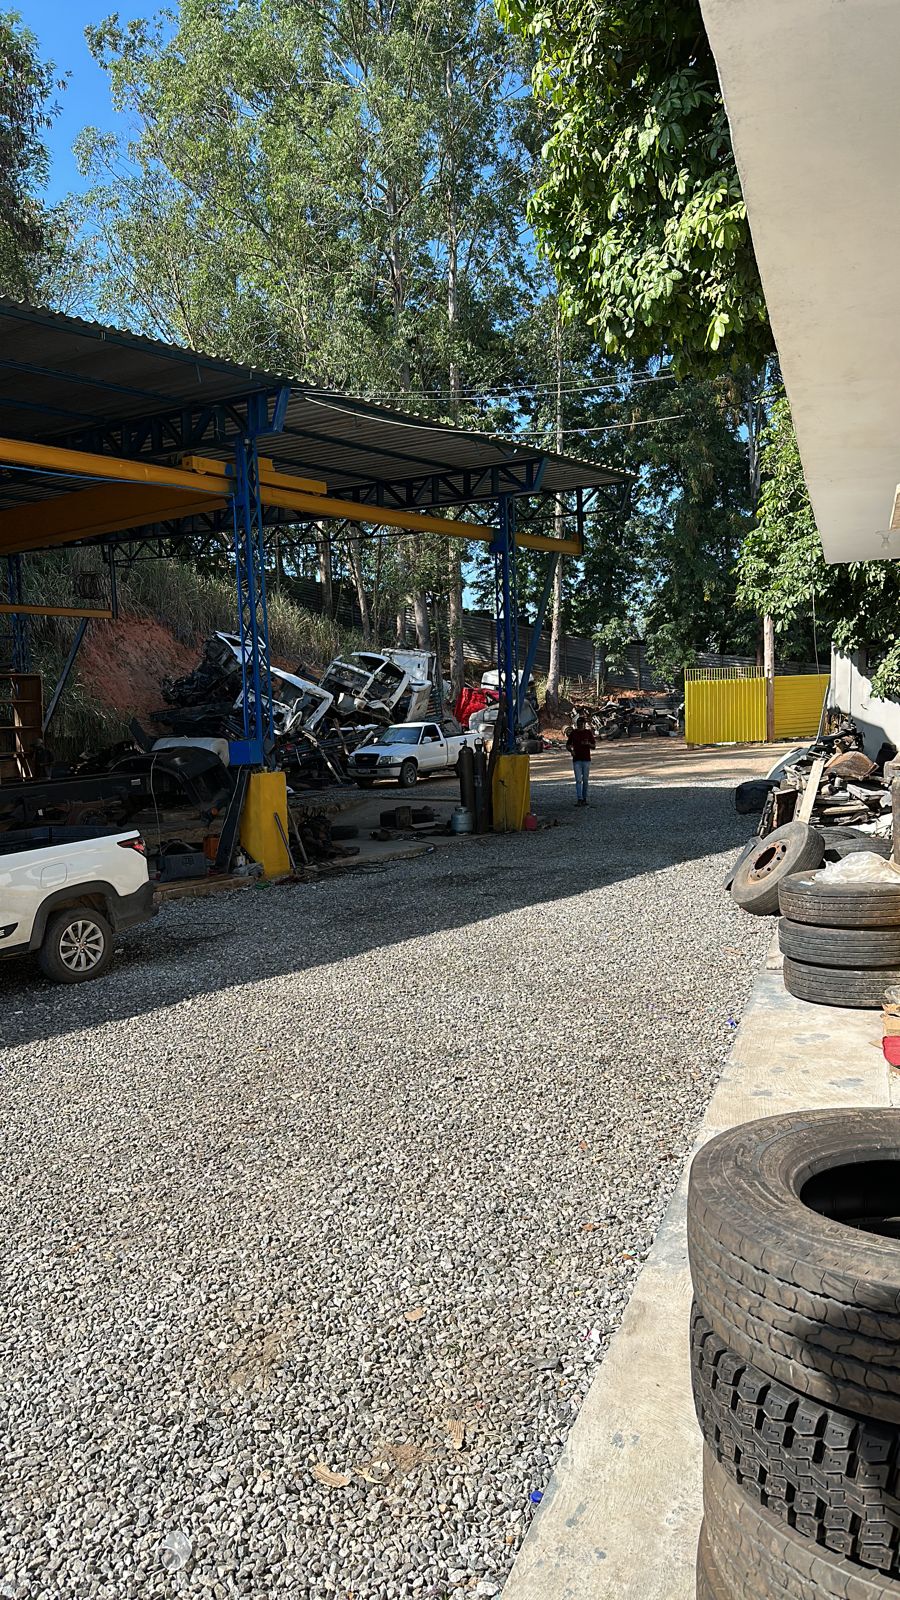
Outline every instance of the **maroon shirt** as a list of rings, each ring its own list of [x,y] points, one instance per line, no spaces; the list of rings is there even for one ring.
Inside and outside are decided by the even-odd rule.
[[[595,736],[589,727],[577,728],[571,730],[567,738],[567,746],[571,753],[573,761],[591,761],[590,753],[596,746]]]

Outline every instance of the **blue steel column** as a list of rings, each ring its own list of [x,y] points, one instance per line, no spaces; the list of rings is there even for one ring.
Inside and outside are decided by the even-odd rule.
[[[500,496],[497,533],[490,547],[495,557],[495,616],[497,633],[498,687],[505,718],[505,742],[507,753],[515,752],[518,723],[518,612],[516,592],[515,547],[515,501],[511,496]]]
[[[237,440],[235,447],[235,491],[233,496],[234,538],[239,627],[242,651],[243,713],[245,739],[247,743],[246,759],[255,765],[263,760],[264,742],[273,734],[272,699],[265,577],[263,516],[259,488],[257,448],[255,438],[251,435]]]
[[[12,652],[12,665],[15,671],[24,673],[28,672],[30,664],[29,631],[27,617],[14,612],[10,617]],[[21,554],[7,556],[7,584],[8,600],[11,605],[21,604],[23,600],[23,592]]]

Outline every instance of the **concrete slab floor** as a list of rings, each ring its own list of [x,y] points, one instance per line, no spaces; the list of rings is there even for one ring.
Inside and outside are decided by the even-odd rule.
[[[691,1291],[686,1236],[687,1165],[641,1273],[623,1319],[576,1420],[538,1512],[503,1591],[504,1600],[694,1600],[696,1544],[701,1520],[701,1439],[691,1397],[688,1338]],[[777,949],[773,949],[748,1002],[729,1061],[699,1132],[695,1150],[716,1133],[746,1120],[803,1108],[900,1104],[900,1078],[889,1070],[881,1052],[881,1013],[816,1006],[793,999],[784,989]]]

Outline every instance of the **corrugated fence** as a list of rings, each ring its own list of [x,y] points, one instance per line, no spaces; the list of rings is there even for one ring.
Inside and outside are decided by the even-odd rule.
[[[685,673],[685,737],[689,745],[766,742],[766,685],[763,673],[758,667],[739,667],[721,668],[688,668]],[[817,732],[829,680],[828,674],[781,673],[774,678],[774,739],[813,738]]]

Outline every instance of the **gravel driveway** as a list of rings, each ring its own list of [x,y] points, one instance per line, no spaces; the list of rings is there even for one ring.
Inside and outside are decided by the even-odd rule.
[[[5,967],[0,1132],[3,1148],[0,1392],[7,1441],[0,1455],[0,1595],[45,1600],[183,1595],[251,1600],[383,1600],[497,1595],[647,1249],[727,1050],[771,926],[738,913],[720,889],[724,866],[749,829],[733,812],[729,786],[668,786],[647,778],[593,786],[591,809],[575,812],[571,782],[544,781],[535,798],[562,825],[551,832],[480,841],[326,883],[175,904],[128,939],[108,979],[71,992],[44,986],[28,969]]]

